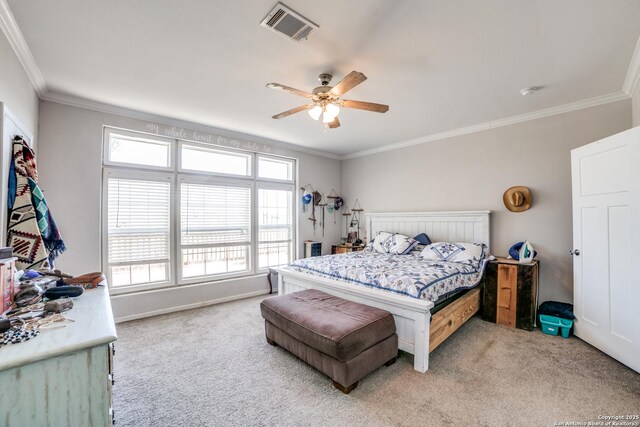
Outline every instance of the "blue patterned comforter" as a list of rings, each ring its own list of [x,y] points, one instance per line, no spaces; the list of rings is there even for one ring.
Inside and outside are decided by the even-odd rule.
[[[306,258],[294,261],[288,268],[292,270],[360,285],[384,290],[411,297],[435,302],[441,297],[457,290],[472,288],[480,283],[486,260],[476,263],[468,263],[425,260],[416,252],[405,255],[383,254],[365,251]]]

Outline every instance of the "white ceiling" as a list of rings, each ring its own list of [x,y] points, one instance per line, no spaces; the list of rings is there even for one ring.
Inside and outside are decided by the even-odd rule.
[[[322,0],[284,0],[286,4],[321,26],[308,41],[296,44],[258,25],[277,1],[251,0],[218,1],[204,0],[138,0],[116,1],[92,0],[8,0],[11,9],[50,91],[259,136],[342,155],[621,91],[640,31],[640,1],[634,0],[437,0]],[[265,88],[266,82],[277,82],[308,91],[315,86],[319,72],[334,72],[334,84],[351,70],[363,71],[369,79],[349,93],[347,98],[390,104],[390,112],[382,114],[343,109],[340,115],[343,127],[327,131],[304,112],[281,120],[270,119],[272,115],[305,103],[305,99]],[[543,85],[545,89],[532,96],[521,97],[520,88]]]

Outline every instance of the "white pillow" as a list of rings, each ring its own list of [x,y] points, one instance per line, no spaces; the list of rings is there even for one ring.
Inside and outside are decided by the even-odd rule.
[[[393,235],[394,234],[382,231],[378,232],[372,244],[374,251],[380,253],[389,253],[390,249],[393,244]]]
[[[407,236],[399,234],[394,234],[386,232],[378,232],[373,242],[373,251],[380,253],[386,253],[400,255],[406,254],[417,244],[416,240]]]
[[[425,259],[433,261],[438,261],[457,262],[471,264],[478,264],[485,256],[485,251],[486,245],[482,244],[468,243],[435,242],[429,245],[424,248],[420,255]]]
[[[393,245],[390,253],[398,255],[404,255],[410,252],[418,243],[415,239],[404,235],[398,234],[393,235]]]

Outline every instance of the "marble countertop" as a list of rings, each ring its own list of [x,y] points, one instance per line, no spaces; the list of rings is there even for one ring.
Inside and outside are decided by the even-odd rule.
[[[64,313],[65,317],[75,322],[68,322],[56,323],[52,327],[41,329],[38,336],[28,341],[16,344],[12,344],[0,347],[0,371],[25,365],[41,360],[74,352],[80,350],[115,341],[117,337],[116,330],[107,286],[99,286],[98,288],[85,290],[81,296],[73,299],[75,307]]]

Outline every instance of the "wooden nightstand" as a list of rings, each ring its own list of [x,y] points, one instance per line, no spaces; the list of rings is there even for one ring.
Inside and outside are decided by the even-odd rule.
[[[539,269],[539,263],[537,259],[529,263],[520,263],[512,259],[498,258],[487,264],[485,272],[482,316],[484,320],[511,327],[531,331],[536,323],[536,317]]]
[[[358,251],[362,251],[365,247],[364,245],[360,246],[356,246],[336,245],[332,245],[331,250],[331,254],[336,254],[352,252]]]

